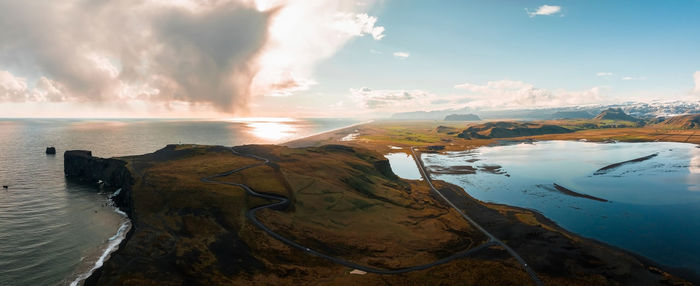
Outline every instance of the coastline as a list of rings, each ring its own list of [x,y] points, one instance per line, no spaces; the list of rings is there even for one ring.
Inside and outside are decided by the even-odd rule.
[[[501,205],[508,208],[515,209],[520,209],[526,211],[531,212],[542,220],[547,221],[563,232],[568,234],[581,240],[589,241],[590,243],[597,244],[625,253],[636,258],[640,261],[657,269],[661,267],[660,273],[667,273],[665,271],[675,274],[682,274],[684,278],[691,280],[697,283],[696,278],[688,275],[683,269],[677,269],[665,266],[645,257],[616,246],[612,246],[594,239],[578,235],[560,227],[554,222],[535,211],[507,205]],[[329,135],[332,137],[341,131],[360,126],[372,122],[362,122],[351,125],[299,138],[285,143],[277,144],[283,146],[287,144],[297,145],[298,144],[313,144],[317,142],[302,142],[312,140],[321,135]],[[123,247],[128,241],[135,228],[132,226],[128,232],[118,245],[119,247],[112,251],[110,256],[106,257],[104,261],[109,260],[111,256],[123,251]],[[96,285],[99,276],[101,275],[102,267],[95,267],[95,269],[84,282],[84,285]],[[457,186],[458,189],[462,191],[463,196],[467,197],[476,203],[488,208],[488,206],[498,206],[498,204],[487,203],[477,200],[472,197],[463,189]],[[127,213],[131,213],[132,209],[122,209]],[[121,192],[120,196],[126,193]],[[132,215],[128,216],[132,219]]]
[[[104,262],[106,262],[112,254],[118,250],[118,247],[126,237],[126,235],[131,229],[131,222],[124,213],[126,220],[118,229],[116,234],[109,239],[107,246],[102,253],[98,259],[93,265],[87,272],[81,273],[70,283],[70,286],[75,286],[80,285],[86,281],[95,272],[103,266]],[[121,212],[117,210],[117,213],[121,213]]]
[[[488,205],[501,206],[528,211],[533,213],[538,217],[571,236],[590,241],[601,245],[624,253],[634,257],[645,264],[652,266],[661,272],[665,271],[679,277],[682,277],[696,284],[700,285],[700,273],[688,268],[671,266],[656,261],[643,255],[616,245],[609,244],[596,239],[573,232],[558,225],[557,223],[535,210],[504,204],[484,202],[473,197],[463,188],[455,185],[455,187],[460,189],[462,193],[471,199],[485,206]],[[472,148],[495,145],[499,146],[517,143],[526,143],[533,142],[533,137],[536,138],[534,141],[580,141],[580,139],[563,137],[557,134],[547,134],[536,136],[527,136],[522,139],[513,138],[501,139],[493,139],[491,143],[480,146],[473,146]],[[320,144],[332,144],[328,141],[343,141],[339,139],[356,131],[354,130],[343,133],[326,134],[325,138],[308,138],[318,140],[304,140],[300,139],[292,141],[295,147],[317,146]],[[619,140],[619,142],[637,143],[662,142],[692,144],[700,147],[700,144],[691,142],[681,142],[673,140],[632,140],[628,141],[624,140]],[[606,140],[596,140],[589,143],[606,144],[611,144]],[[357,124],[352,127],[371,123],[375,123],[378,121],[371,121],[361,124]],[[354,145],[353,140],[342,143]],[[410,146],[403,146],[403,152],[410,152],[405,150]],[[443,150],[440,152],[447,152],[455,150]],[[341,131],[348,128],[343,128],[335,131]],[[629,161],[636,162],[640,158]],[[600,199],[594,197],[590,199]],[[447,182],[442,182],[448,184]]]
[[[122,189],[120,188],[115,191],[106,198],[110,206],[112,206],[114,212],[122,216],[123,221],[120,225],[115,234],[108,239],[106,244],[97,259],[90,267],[87,271],[75,273],[78,274],[73,281],[68,285],[72,286],[83,285],[84,281],[90,277],[94,272],[101,268],[105,261],[107,261],[112,254],[113,253],[118,250],[119,245],[124,241],[127,235],[131,231],[132,225],[131,220],[126,212],[120,210],[112,199],[120,194]]]
[[[71,286],[78,285],[97,285],[97,281],[104,265],[111,257],[117,254],[121,251],[135,231],[135,218],[133,214],[132,203],[125,204],[123,200],[131,200],[131,195],[126,193],[125,189],[130,192],[131,190],[131,186],[122,186],[108,198],[113,206],[115,207],[115,212],[122,214],[126,217],[126,221],[120,227],[114,237],[119,237],[115,241],[115,243],[110,243],[109,246],[94,266],[85,277],[80,276],[82,279],[75,284],[71,284]],[[125,225],[128,230],[124,233],[122,229]],[[116,199],[121,197],[121,200]]]
[[[110,259],[110,257],[120,252],[129,240],[135,229],[133,221],[134,221],[132,202],[125,203],[124,200],[131,200],[131,195],[125,193],[131,191],[130,186],[123,185],[112,194],[108,196],[108,200],[113,207],[115,212],[124,216],[126,221],[121,224],[114,236],[109,239],[105,248],[98,259],[90,268],[87,272],[79,273],[75,279],[70,284],[70,286],[85,285],[97,285],[97,281],[101,273],[104,263]],[[309,135],[294,139],[277,145],[281,145],[314,137],[362,125],[373,122],[375,120],[368,120],[341,127],[319,132]]]
[[[526,208],[504,204],[484,202],[473,197],[465,190],[459,186],[453,185],[457,188],[461,189],[467,197],[484,205],[489,206],[498,206],[531,212],[536,216],[538,221],[544,221],[551,226],[557,228],[560,232],[565,233],[571,236],[590,241],[592,243],[598,244],[605,247],[616,250],[631,256],[637,259],[641,262],[649,266],[653,267],[660,272],[667,272],[687,280],[698,285],[700,282],[700,274],[690,269],[670,266],[656,261],[643,255],[630,250],[601,241],[597,239],[579,234],[568,230],[539,212],[533,209]]]
[[[106,187],[115,190],[112,194],[107,197],[109,204],[113,207],[115,212],[123,216],[125,220],[116,231],[115,235],[109,238],[106,247],[95,263],[87,272],[79,274],[70,285],[91,285],[90,282],[95,275],[99,275],[103,265],[108,261],[111,256],[118,252],[127,241],[134,231],[134,221],[135,221],[131,198],[131,188],[134,180],[130,170],[126,166],[127,162],[120,160],[111,158],[107,159],[97,157],[93,157],[91,151],[77,150],[72,151],[66,151],[64,154],[64,173],[67,179],[75,180],[90,183],[101,183]]]
[[[337,128],[325,131],[318,132],[313,134],[297,138],[281,143],[275,144],[277,145],[290,147],[294,148],[295,147],[303,147],[298,144],[305,145],[304,141],[307,141],[312,139],[323,140],[329,135],[333,135],[331,133],[342,131],[346,129],[352,128],[371,123],[375,122],[375,120],[370,120],[356,123],[350,125]],[[321,138],[314,138],[319,137]]]

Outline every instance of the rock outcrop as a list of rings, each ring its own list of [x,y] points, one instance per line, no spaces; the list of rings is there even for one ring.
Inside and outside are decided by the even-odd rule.
[[[459,134],[458,137],[468,139],[479,139],[502,138],[507,138],[548,134],[557,134],[574,132],[571,130],[563,127],[552,125],[530,123],[510,122],[489,122],[487,123],[471,126],[466,129]]]
[[[620,108],[609,108],[603,111],[594,118],[596,120],[618,120],[635,122],[639,122],[640,120],[627,114]]]
[[[64,153],[64,172],[66,177],[90,183],[96,183],[101,182],[107,187],[114,189],[123,189],[115,196],[112,199],[117,207],[126,213],[132,218],[132,211],[131,190],[134,180],[124,161],[116,159],[93,157],[91,151],[81,150],[69,150]]]

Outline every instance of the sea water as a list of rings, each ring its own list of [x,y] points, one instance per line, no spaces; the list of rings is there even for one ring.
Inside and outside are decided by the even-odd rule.
[[[134,119],[112,120],[79,119],[0,119],[0,184],[9,186],[7,190],[0,189],[0,285],[69,285],[76,281],[105,259],[109,249],[116,247],[129,225],[125,216],[119,213],[108,202],[109,193],[96,187],[65,180],[63,169],[63,151],[75,149],[92,150],[94,156],[107,157],[150,153],[168,144],[189,143],[230,146],[253,143],[274,144],[353,124],[355,120],[335,119],[256,118],[228,120],[146,120]],[[54,146],[58,151],[56,155],[46,155],[44,151],[47,146]]]

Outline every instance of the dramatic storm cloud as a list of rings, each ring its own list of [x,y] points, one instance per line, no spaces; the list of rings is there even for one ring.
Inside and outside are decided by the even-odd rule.
[[[35,1],[0,0],[0,102],[50,101],[97,102],[139,101],[169,105],[176,102],[192,105],[206,105],[222,111],[239,112],[252,96],[273,95],[288,95],[295,91],[306,89],[315,82],[311,76],[316,62],[330,56],[353,37],[368,35],[379,41],[383,36],[384,28],[376,25],[377,19],[355,10],[359,6],[341,1],[320,1],[182,0],[175,1],[155,0],[128,0],[94,1],[83,0]]]

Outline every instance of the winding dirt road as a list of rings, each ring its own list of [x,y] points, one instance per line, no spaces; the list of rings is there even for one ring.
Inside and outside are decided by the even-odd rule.
[[[413,266],[395,269],[380,269],[357,264],[337,257],[327,255],[293,241],[273,231],[257,219],[256,212],[265,208],[276,209],[284,208],[290,204],[290,200],[286,197],[278,195],[258,192],[244,184],[233,182],[219,181],[214,179],[227,176],[240,171],[247,169],[266,165],[270,163],[268,159],[251,154],[243,154],[232,148],[229,150],[235,155],[253,158],[262,161],[261,163],[253,164],[218,174],[201,178],[201,182],[221,184],[239,187],[243,189],[250,195],[274,201],[273,203],[268,204],[249,209],[246,213],[246,217],[256,226],[274,238],[292,247],[296,248],[312,255],[324,258],[332,262],[354,269],[377,274],[397,274],[426,269],[435,266],[450,262],[451,261],[474,253],[491,246],[500,246],[507,250],[521,265],[528,273],[536,285],[542,285],[541,281],[522,258],[504,243],[493,236],[460,210],[453,204],[433,186],[414,150],[410,149],[414,152],[414,157],[424,178],[431,188],[431,190],[439,195],[449,204],[458,211],[461,215],[489,238],[489,241],[473,248],[455,253],[449,256],[427,264]]]
[[[543,284],[537,275],[520,255],[507,245],[486,230],[449,200],[439,190],[435,188],[429,176],[426,171],[422,161],[416,153],[416,147],[411,147],[412,154],[421,174],[426,182],[428,183],[432,191],[436,193],[446,202],[465,218],[469,222],[480,231],[489,238],[489,242],[494,243],[504,248],[512,257],[516,259],[521,266],[529,275],[534,283],[539,286]]]

